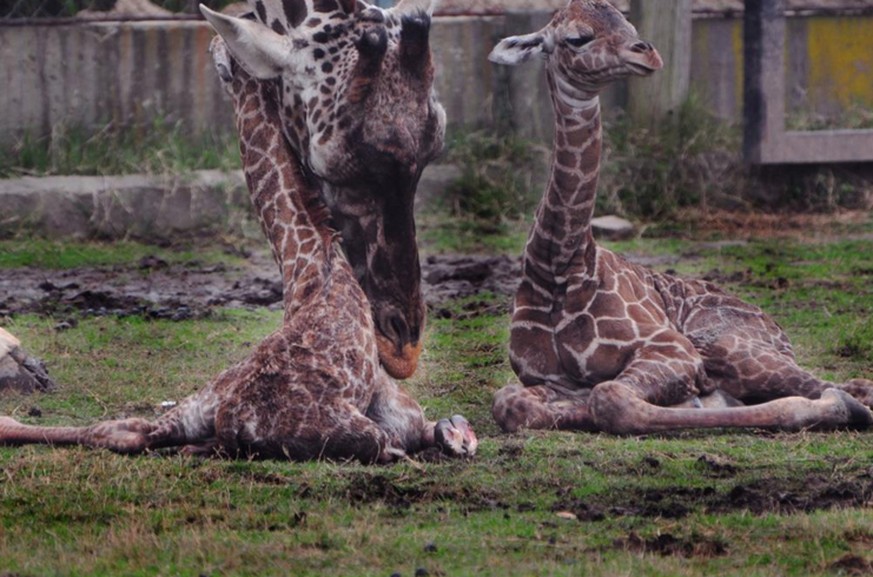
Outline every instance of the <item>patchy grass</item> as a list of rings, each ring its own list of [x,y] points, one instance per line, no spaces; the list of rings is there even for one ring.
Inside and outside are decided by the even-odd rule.
[[[506,357],[508,298],[485,294],[432,309],[422,369],[408,384],[433,418],[460,411],[472,420],[483,442],[476,460],[403,463],[390,467],[365,467],[358,464],[207,461],[171,454],[125,458],[102,451],[40,447],[0,448],[0,574],[31,575],[442,575],[768,575],[869,574],[873,539],[873,452],[870,433],[693,432],[629,438],[550,432],[501,435],[490,419],[490,395],[514,378]],[[226,309],[206,319],[171,322],[136,318],[82,318],[74,328],[57,333],[52,319],[24,315],[3,323],[44,360],[62,388],[51,395],[0,395],[0,413],[46,424],[72,424],[121,415],[155,416],[163,400],[178,399],[245,354],[280,322],[280,313]],[[654,259],[656,268],[712,278],[769,310],[793,338],[801,363],[834,380],[872,374],[873,238],[861,233],[851,238],[751,240],[739,244],[660,237],[609,245],[618,251]],[[80,261],[124,262],[135,247],[95,245],[97,254]]]
[[[11,240],[0,240],[0,269],[9,268],[30,267],[59,270],[90,266],[130,265],[147,257],[161,260],[168,264],[183,263],[194,261],[209,263],[228,263],[228,261],[239,261],[239,257],[229,253],[239,252],[226,243],[218,242],[208,246],[199,246],[163,248],[129,241],[101,242],[83,242],[55,241],[37,238],[27,239],[20,238]]]
[[[34,138],[27,136],[13,146],[0,152],[0,179],[26,175],[38,176],[55,175],[108,175],[138,173],[161,174],[167,173],[180,174],[200,169],[220,169],[227,170],[239,168],[240,164],[237,138],[232,135],[190,135],[181,124],[157,119],[149,125],[123,129],[110,125],[97,132],[75,127],[58,127],[48,138]]]

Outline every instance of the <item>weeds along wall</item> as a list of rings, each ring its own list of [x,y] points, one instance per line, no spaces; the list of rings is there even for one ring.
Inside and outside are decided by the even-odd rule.
[[[147,126],[157,118],[182,125],[192,133],[232,131],[231,108],[218,85],[207,49],[212,33],[207,24],[197,21],[121,22],[70,22],[24,26],[0,21],[0,147],[17,143],[27,133],[31,138],[46,137],[70,128],[101,130],[108,124]],[[431,35],[437,70],[437,88],[452,127],[485,128],[494,126],[513,129],[522,137],[550,142],[552,121],[539,65],[508,68],[488,63],[487,53],[500,37],[538,29],[550,18],[548,13],[530,13],[480,17],[436,17]],[[789,107],[800,108],[803,120],[843,116],[846,110],[873,108],[873,35],[866,34],[873,26],[873,15],[795,17],[789,20]],[[742,87],[742,23],[740,18],[696,18],[693,27],[692,91],[700,95],[703,104],[722,118],[735,121],[739,119]],[[603,97],[607,110],[626,101],[626,87],[620,85]]]

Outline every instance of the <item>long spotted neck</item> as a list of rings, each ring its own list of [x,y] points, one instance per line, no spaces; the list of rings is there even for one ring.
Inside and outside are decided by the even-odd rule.
[[[251,198],[282,274],[285,316],[287,320],[310,298],[328,286],[331,277],[329,270],[334,256],[333,243],[336,233],[328,226],[329,212],[316,188],[307,181],[299,162],[283,135],[275,83],[251,79],[243,70],[238,69],[234,76],[230,89],[234,102],[243,168]]]
[[[594,266],[594,244],[590,223],[593,214],[601,154],[602,139],[599,100],[596,95],[588,97],[573,92],[547,69],[547,76],[555,118],[555,132],[551,170],[548,186],[537,210],[535,223],[526,244],[524,265],[526,270],[535,266],[537,275],[541,275],[560,285],[570,273],[579,273],[580,266],[593,275],[589,268]]]

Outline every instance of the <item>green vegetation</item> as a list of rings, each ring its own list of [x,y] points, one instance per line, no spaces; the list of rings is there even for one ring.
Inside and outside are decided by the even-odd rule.
[[[121,130],[109,125],[97,133],[80,128],[59,129],[49,138],[36,139],[25,137],[11,149],[0,152],[0,178],[27,175],[105,175],[139,173],[163,174],[168,173],[178,174],[200,169],[236,169],[240,165],[237,138],[229,134],[221,136],[189,136],[181,124],[174,124],[158,118],[150,125]]]
[[[131,265],[146,257],[158,259],[168,264],[188,262],[194,260],[204,263],[227,263],[239,259],[229,254],[230,250],[223,250],[220,242],[217,247],[180,248],[182,247],[164,248],[127,241],[118,241],[110,243],[86,242],[64,242],[41,239],[26,239],[0,240],[0,268],[31,267],[60,270],[88,266]]]
[[[693,432],[628,438],[552,432],[500,433],[490,418],[491,394],[514,379],[506,355],[509,297],[483,294],[438,305],[431,311],[425,353],[418,374],[407,384],[433,418],[461,411],[473,422],[481,439],[480,454],[471,461],[426,460],[369,468],[357,464],[212,461],[177,455],[122,457],[104,451],[39,447],[0,448],[0,574],[25,575],[425,575],[745,575],[829,575],[869,573],[873,535],[870,433]],[[2,323],[48,364],[61,389],[46,395],[0,395],[0,413],[43,424],[82,424],[120,415],[156,416],[163,400],[178,400],[242,356],[281,321],[280,312],[223,310],[206,319],[171,322],[132,317],[83,318],[72,328],[58,332],[53,319],[21,315]],[[794,340],[800,362],[824,376],[840,380],[873,374],[871,311],[873,300],[873,243],[869,223],[815,243],[782,239],[724,243],[671,238],[638,239],[609,246],[638,258],[664,259],[655,267],[713,279],[770,310]],[[64,262],[120,263],[142,250],[133,245],[69,245]],[[51,267],[62,258],[30,256],[27,263]],[[162,259],[214,258],[186,252],[173,256],[161,252]]]
[[[863,166],[814,166],[768,167],[749,172],[741,160],[740,129],[715,118],[693,94],[677,111],[674,117],[654,130],[642,129],[623,113],[604,120],[604,150],[595,214],[616,214],[649,223],[662,230],[678,223],[686,227],[695,225],[682,217],[684,212],[724,210],[756,211],[835,212],[841,209],[865,209],[869,206],[871,171]],[[449,189],[438,211],[423,215],[423,241],[438,250],[498,250],[514,252],[523,245],[535,207],[548,180],[549,151],[541,145],[512,136],[478,133],[460,133],[448,141],[447,161],[461,167],[462,175]],[[846,113],[845,123],[854,128],[868,128],[872,115],[861,107],[853,107]],[[807,124],[795,122],[793,129],[823,128],[810,120]]]
[[[853,103],[843,110],[836,116],[821,115],[808,110],[792,108],[786,116],[786,129],[791,130],[803,131],[841,129],[873,129],[873,113],[868,106],[860,103]]]
[[[678,209],[691,206],[705,208],[711,205],[718,206],[727,199],[739,199],[743,190],[739,135],[737,130],[712,116],[697,99],[692,97],[681,106],[673,119],[660,125],[657,130],[641,130],[625,115],[619,115],[606,123],[604,130],[606,151],[598,199],[598,212],[643,216],[655,220],[674,215]]]

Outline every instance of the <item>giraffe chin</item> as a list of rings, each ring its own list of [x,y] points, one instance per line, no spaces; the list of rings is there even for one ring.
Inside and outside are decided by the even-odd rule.
[[[396,344],[382,335],[377,335],[377,344],[380,360],[387,373],[392,377],[396,379],[405,379],[411,377],[417,369],[418,361],[422,348],[422,340],[415,344],[408,343],[399,350]]]

